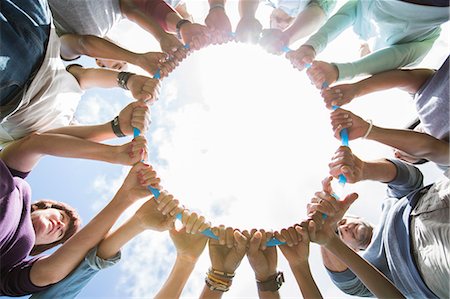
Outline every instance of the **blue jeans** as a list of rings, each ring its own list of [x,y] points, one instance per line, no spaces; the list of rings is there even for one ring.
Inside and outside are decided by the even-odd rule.
[[[51,286],[47,289],[38,293],[34,293],[29,299],[45,299],[49,298],[72,299],[77,297],[77,296],[95,275],[101,270],[116,264],[120,260],[121,256],[120,252],[113,257],[107,260],[104,260],[96,256],[97,250],[97,247],[91,249],[77,268],[65,278],[59,282]]]
[[[31,81],[34,75],[40,67],[45,56],[46,49],[50,33],[51,14],[46,0],[1,0],[0,13],[0,106],[5,105],[13,99],[17,97]]]

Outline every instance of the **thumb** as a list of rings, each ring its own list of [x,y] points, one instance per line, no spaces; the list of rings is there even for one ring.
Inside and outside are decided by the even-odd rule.
[[[352,204],[354,203],[354,201],[360,196],[356,193],[352,193],[348,195],[347,195],[342,202],[348,207]]]

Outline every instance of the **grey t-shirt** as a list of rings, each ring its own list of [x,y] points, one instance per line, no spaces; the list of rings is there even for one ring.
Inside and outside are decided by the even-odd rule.
[[[104,37],[112,27],[122,19],[122,14],[120,8],[119,0],[48,0],[53,16],[57,34],[60,36],[67,33],[74,33],[84,35],[93,35],[101,37]]]
[[[414,100],[421,124],[425,132],[437,138],[445,141],[449,141],[449,63],[449,59],[448,56],[446,60],[440,68],[420,89],[416,94]]]

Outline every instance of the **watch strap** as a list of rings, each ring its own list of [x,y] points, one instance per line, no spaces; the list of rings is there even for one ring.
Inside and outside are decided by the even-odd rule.
[[[126,135],[121,131],[119,121],[119,116],[116,116],[111,122],[112,129],[114,133],[117,137],[125,137]]]
[[[283,272],[279,271],[276,274],[268,278],[267,280],[263,281],[258,281],[257,279],[257,286],[259,291],[264,291],[262,292],[269,291],[274,292],[278,291],[284,282],[284,277]]]

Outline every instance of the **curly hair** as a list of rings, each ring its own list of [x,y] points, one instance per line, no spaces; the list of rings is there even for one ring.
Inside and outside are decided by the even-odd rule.
[[[31,213],[37,210],[44,209],[54,208],[65,212],[69,218],[69,225],[64,235],[61,239],[49,244],[35,245],[32,249],[30,255],[37,255],[53,247],[63,243],[67,240],[77,232],[81,225],[81,221],[80,217],[74,208],[65,203],[51,200],[41,200],[36,202],[31,205]]]

